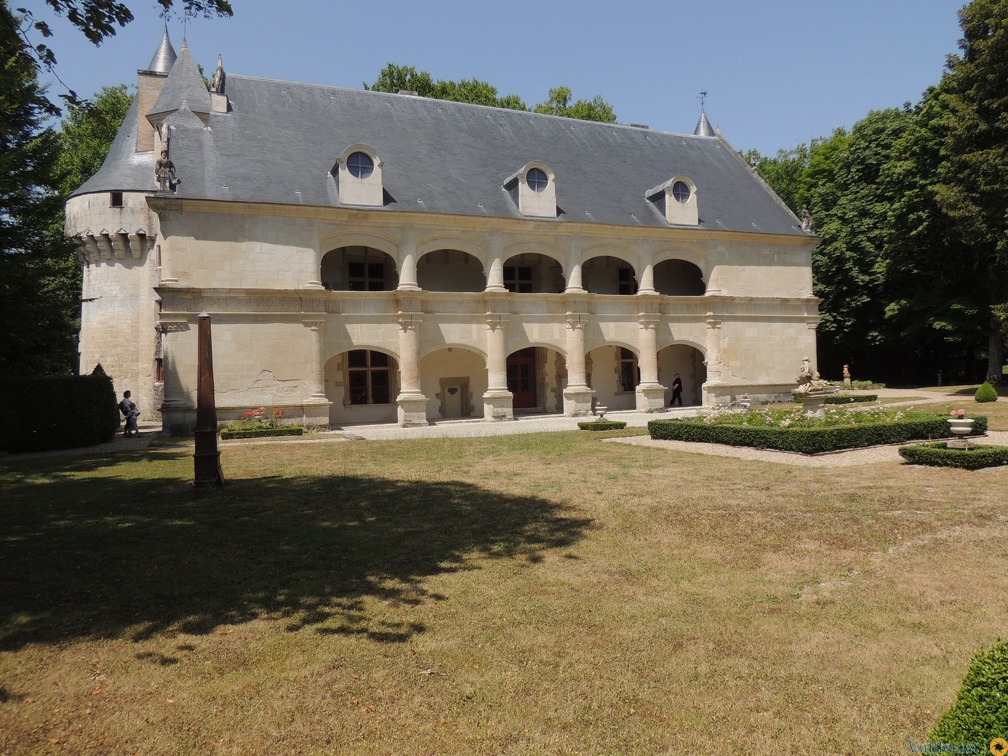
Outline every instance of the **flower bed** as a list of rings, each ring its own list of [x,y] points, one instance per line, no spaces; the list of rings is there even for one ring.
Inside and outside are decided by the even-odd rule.
[[[626,428],[626,422],[622,421],[608,420],[597,420],[591,421],[578,422],[578,427],[583,430],[596,431],[618,430]]]
[[[653,420],[648,423],[649,433],[653,439],[717,443],[813,454],[846,449],[949,437],[950,433],[945,418],[934,414],[897,411],[880,407],[826,407],[822,412],[812,416],[805,415],[802,410],[756,410],[745,412],[714,411],[700,418]],[[974,434],[986,432],[987,417],[975,417]]]
[[[269,412],[263,407],[259,407],[245,413],[241,419],[230,423],[219,432],[222,439],[233,439],[277,436],[302,435],[303,429],[299,426],[284,424],[284,416],[282,410],[276,408]]]
[[[946,442],[939,442],[901,447],[898,453],[911,464],[948,467],[972,470],[1008,464],[1008,447],[979,445],[964,449],[948,449]]]

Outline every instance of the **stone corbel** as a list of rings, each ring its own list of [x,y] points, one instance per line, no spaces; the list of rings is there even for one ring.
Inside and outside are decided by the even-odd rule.
[[[128,236],[129,245],[132,257],[137,260],[141,259],[143,253],[147,248],[148,239],[144,229],[138,229],[133,233]]]
[[[102,229],[102,231],[94,236],[95,241],[99,250],[100,254],[103,259],[111,259],[113,255],[113,249],[110,236],[107,230]]]
[[[128,232],[120,228],[117,232],[109,235],[112,248],[117,259],[125,259],[127,250],[129,246]]]

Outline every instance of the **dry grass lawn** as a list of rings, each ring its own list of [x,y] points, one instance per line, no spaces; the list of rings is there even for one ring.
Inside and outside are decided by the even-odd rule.
[[[893,754],[923,740],[938,717],[952,702],[973,651],[1004,634],[1007,609],[1008,467],[971,472],[893,464],[819,470],[603,444],[598,434],[577,432],[466,440],[230,445],[221,457],[228,484],[223,490],[193,491],[191,443],[162,439],[144,453],[0,458],[0,753],[365,753],[390,754],[757,753]],[[1008,402],[966,407],[988,415],[994,430],[1008,429]]]

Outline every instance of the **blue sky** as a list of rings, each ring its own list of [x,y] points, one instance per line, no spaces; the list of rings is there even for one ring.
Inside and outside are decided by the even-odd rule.
[[[482,79],[494,84],[502,94],[517,94],[530,106],[546,99],[550,87],[569,86],[577,99],[600,95],[613,105],[620,123],[640,123],[665,131],[692,133],[700,111],[699,91],[707,91],[707,115],[737,150],[757,149],[767,156],[854,123],[872,110],[916,102],[925,88],[939,82],[947,55],[959,51],[958,2],[935,0],[847,0],[841,4],[817,0],[736,0],[648,3],[526,1],[498,2],[364,2],[233,0],[233,19],[190,19],[185,30],[191,52],[209,74],[221,52],[226,72],[355,88],[374,81],[388,61],[429,71],[436,79]],[[128,1],[137,19],[97,49],[67,23],[57,19],[52,44],[59,60],[58,75],[80,95],[88,96],[106,84],[135,83],[136,69],[146,67],[159,42],[164,25],[152,0]],[[169,33],[177,50],[181,47],[183,23],[177,18],[169,20]],[[46,17],[43,0],[29,0],[28,7]]]

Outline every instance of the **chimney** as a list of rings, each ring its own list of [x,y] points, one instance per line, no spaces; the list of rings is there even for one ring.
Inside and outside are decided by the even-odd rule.
[[[137,115],[137,133],[136,152],[152,151],[155,146],[155,137],[154,128],[145,116],[155,104],[159,96],[170,71],[177,57],[169,38],[166,25],[163,38],[147,69],[138,70]]]

